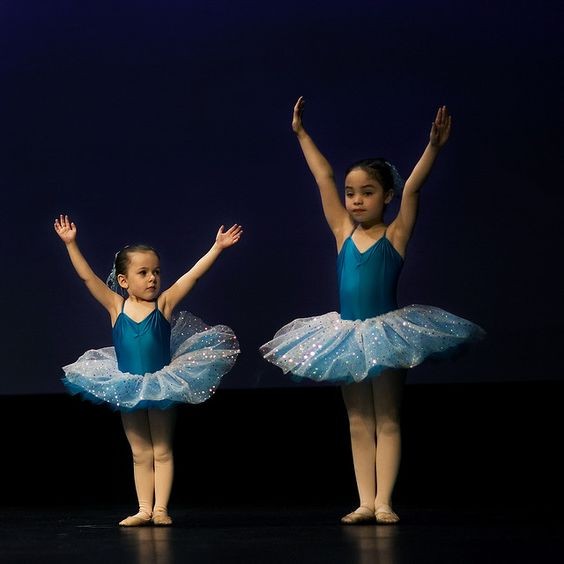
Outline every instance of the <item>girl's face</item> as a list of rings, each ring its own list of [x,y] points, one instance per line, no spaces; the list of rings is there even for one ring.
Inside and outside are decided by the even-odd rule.
[[[385,205],[390,202],[393,196],[393,190],[385,192],[381,184],[375,179],[362,169],[354,169],[345,177],[345,205],[347,210],[351,215],[354,221],[358,223],[363,223],[381,222]]]
[[[122,274],[118,275],[118,281],[121,287],[127,290],[128,294],[142,300],[149,301],[153,301],[159,294],[161,281],[160,276],[160,263],[158,258],[155,253],[149,251],[147,252],[133,252],[128,254],[129,261],[126,275]]]

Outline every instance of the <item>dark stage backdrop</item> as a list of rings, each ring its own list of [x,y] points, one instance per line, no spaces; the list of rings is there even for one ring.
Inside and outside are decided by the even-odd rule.
[[[107,276],[115,250],[134,241],[150,242],[161,251],[165,286],[175,280],[209,248],[219,224],[243,223],[246,233],[239,246],[225,253],[182,305],[210,323],[226,323],[238,334],[243,351],[234,370],[223,380],[226,387],[264,387],[290,385],[277,369],[263,362],[257,350],[284,322],[336,309],[335,248],[322,216],[318,194],[290,128],[291,109],[299,94],[307,98],[306,126],[334,166],[340,180],[348,162],[370,155],[387,155],[406,177],[426,144],[431,121],[439,104],[448,104],[454,117],[454,133],[424,190],[420,215],[399,286],[399,304],[433,304],[481,324],[488,332],[487,342],[457,361],[412,369],[409,382],[480,382],[561,378],[562,281],[557,275],[561,252],[562,181],[559,169],[562,153],[561,2],[277,1],[200,0],[160,2],[120,0],[110,2],[21,0],[0,2],[0,112],[2,216],[2,394],[63,392],[60,367],[75,360],[84,350],[111,344],[108,316],[81,286],[51,225],[56,214],[68,212],[77,223],[81,248],[99,276]]]

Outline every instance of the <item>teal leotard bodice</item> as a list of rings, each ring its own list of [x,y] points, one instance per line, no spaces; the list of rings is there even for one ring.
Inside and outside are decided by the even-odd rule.
[[[362,320],[378,316],[393,310],[397,309],[397,285],[403,262],[403,258],[393,246],[385,234],[364,252],[360,252],[349,235],[339,253],[337,260],[337,268],[341,318],[347,320]]]
[[[134,322],[123,310],[124,302],[121,313],[119,314],[112,330],[112,335],[119,371],[134,374],[144,374],[158,371],[171,362],[170,344],[171,326],[159,309],[155,301],[155,309],[140,322]]]

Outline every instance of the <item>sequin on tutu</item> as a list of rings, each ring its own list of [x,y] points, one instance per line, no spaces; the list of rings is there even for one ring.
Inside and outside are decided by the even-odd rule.
[[[319,382],[342,383],[358,382],[377,375],[387,368],[412,368],[427,359],[448,356],[463,346],[482,339],[486,334],[478,325],[433,306],[411,305],[373,318],[353,321],[341,319],[339,313],[333,312],[314,317],[297,319],[280,329],[272,340],[262,346],[260,350],[265,359],[299,379],[306,378]]]
[[[240,351],[237,339],[230,327],[219,325],[210,327],[201,320],[188,312],[180,312],[173,321],[171,335],[171,363],[156,372],[143,375],[124,373],[118,370],[114,347],[86,351],[75,363],[63,367],[65,374],[63,382],[70,393],[77,394],[94,403],[104,403],[117,410],[128,411],[151,408],[166,409],[176,404],[185,403],[197,404],[206,401],[214,394],[222,378],[233,366]]]

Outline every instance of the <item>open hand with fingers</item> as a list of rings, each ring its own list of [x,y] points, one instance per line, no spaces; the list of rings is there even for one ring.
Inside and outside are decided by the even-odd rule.
[[[69,219],[68,215],[63,215],[61,214],[59,218],[55,220],[54,224],[54,228],[56,232],[66,245],[76,240],[77,229],[75,224]]]
[[[219,229],[216,236],[216,244],[221,250],[225,249],[234,245],[239,241],[243,231],[242,226],[235,224],[225,232],[223,224]]]
[[[446,106],[441,106],[438,110],[430,132],[430,144],[434,147],[441,148],[448,140],[450,133],[452,120],[450,115]]]

